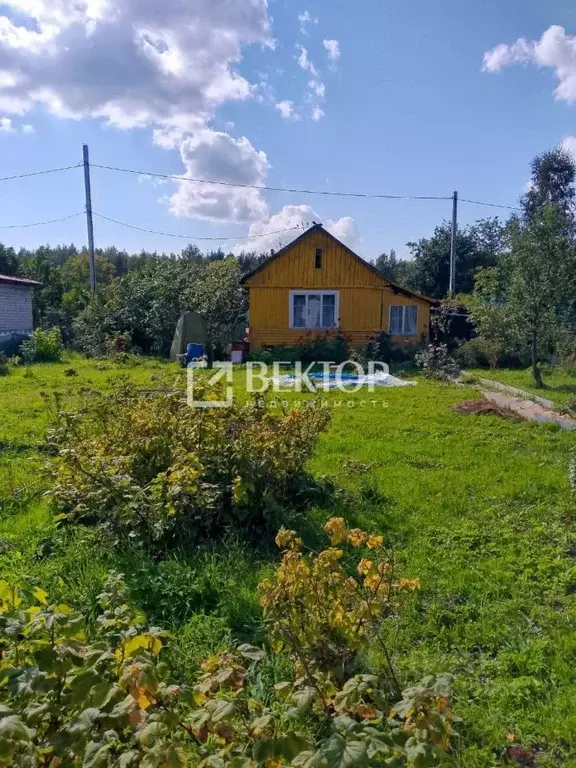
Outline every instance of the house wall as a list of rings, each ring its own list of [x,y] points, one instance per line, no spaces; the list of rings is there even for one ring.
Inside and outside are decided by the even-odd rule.
[[[33,328],[32,301],[32,287],[20,285],[13,285],[0,282],[0,334],[12,332],[30,332]]]
[[[339,326],[351,339],[353,345],[360,346],[380,330],[388,330],[390,305],[418,305],[418,328],[416,337],[393,337],[394,343],[401,344],[417,340],[428,333],[430,310],[429,302],[395,292],[383,278],[365,266],[331,238],[320,230],[312,233],[261,271],[247,280],[246,285],[249,291],[249,310],[250,344],[253,349],[276,344],[294,345],[302,336],[309,332],[305,329],[290,329],[289,295],[291,290],[309,289],[338,290],[340,294]],[[317,270],[313,264],[316,248],[322,248],[322,267]]]

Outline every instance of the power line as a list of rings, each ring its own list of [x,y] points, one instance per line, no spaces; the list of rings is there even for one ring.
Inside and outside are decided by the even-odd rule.
[[[106,216],[93,211],[93,215],[110,222],[132,229],[152,234],[189,240],[216,241],[239,240],[246,240],[255,239],[266,236],[273,235],[303,229],[305,225],[303,224],[289,228],[277,230],[256,235],[216,237],[201,237],[194,235],[185,235],[153,230],[141,227]]]
[[[141,176],[147,176],[183,182],[214,185],[236,188],[252,189],[265,191],[312,195],[369,199],[411,200],[416,201],[446,201],[451,200],[453,196],[377,194],[354,192],[319,190],[285,187],[275,187],[264,185],[255,185],[213,180],[201,179],[185,176],[159,173],[91,163],[91,167]],[[83,163],[73,165],[8,176],[0,178],[0,182],[26,178],[70,170],[82,167]],[[483,201],[460,198],[460,202],[477,205],[515,211],[522,210],[516,206],[512,206]],[[231,238],[211,238],[215,239],[233,239]]]
[[[228,182],[222,181],[199,179],[190,177],[150,172],[92,163],[92,167],[142,176],[148,176],[173,180],[204,184],[219,185],[228,187],[252,189],[267,191],[315,195],[362,198],[377,199],[416,200],[451,200],[452,196],[425,196],[378,194],[347,192],[276,187]]]
[[[82,166],[82,162],[74,165],[63,167],[32,172],[16,175],[9,176],[0,178],[0,182],[24,178],[58,172],[74,169]]]
[[[460,198],[460,202],[491,207],[510,210],[518,211],[523,210],[518,207],[499,204],[492,203],[488,202],[471,200],[462,198]]]
[[[29,223],[20,224],[4,225],[0,225],[0,229],[26,228],[56,223],[68,220],[78,216],[82,216],[86,213],[82,211],[77,213],[76,213],[60,218],[44,221]]]

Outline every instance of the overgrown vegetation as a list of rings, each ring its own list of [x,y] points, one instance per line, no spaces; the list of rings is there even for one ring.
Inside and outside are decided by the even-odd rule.
[[[123,579],[112,573],[98,599],[101,610],[92,639],[86,638],[84,617],[65,605],[48,603],[48,593],[39,587],[29,592],[0,581],[0,686],[5,695],[0,717],[0,766],[28,768],[35,765],[96,767],[219,766],[324,765],[333,768],[366,764],[423,767],[437,764],[437,758],[450,752],[453,717],[450,711],[451,676],[429,677],[418,686],[407,689],[391,710],[389,667],[380,675],[358,673],[348,678],[351,660],[379,635],[379,623],[390,615],[396,590],[417,588],[416,581],[396,580],[389,559],[381,557],[382,537],[346,529],[342,519],[333,519],[325,525],[333,544],[347,540],[352,547],[368,546],[375,560],[360,559],[356,577],[345,572],[341,564],[343,551],[332,546],[314,557],[301,555],[301,543],[292,531],[280,530],[277,543],[288,548],[274,577],[260,585],[270,633],[270,654],[284,654],[283,666],[289,679],[278,679],[265,650],[248,645],[206,659],[195,679],[177,680],[161,654],[168,637],[161,629],[145,627],[145,617],[133,608]],[[302,629],[303,612],[311,621]]]
[[[48,330],[37,328],[32,333],[30,338],[22,342],[21,349],[21,359],[24,364],[29,364],[41,362],[58,362],[62,359],[63,351],[63,346],[61,333],[59,327],[56,326]]]
[[[95,524],[122,538],[127,536],[155,546],[196,541],[231,529],[254,536],[279,529],[284,510],[300,504],[312,482],[304,470],[320,433],[328,427],[329,411],[315,400],[286,412],[272,413],[261,399],[224,408],[189,408],[183,388],[165,393],[143,393],[123,385],[110,395],[92,394],[85,413],[63,413],[61,426],[49,435],[49,449],[57,454],[51,495],[66,521]]]

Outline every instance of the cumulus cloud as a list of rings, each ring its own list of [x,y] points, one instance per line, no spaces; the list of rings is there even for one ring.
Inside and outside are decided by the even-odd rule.
[[[300,27],[302,34],[308,35],[308,25],[318,25],[318,18],[313,17],[307,9],[298,15],[298,20],[300,23]]]
[[[7,133],[14,132],[14,128],[12,124],[12,120],[7,117],[2,117],[0,120],[0,132],[5,132]]]
[[[162,4],[149,0],[37,0],[7,0],[6,7],[29,17],[26,26],[18,25],[6,15],[0,17],[0,103],[5,111],[12,111],[5,103],[17,103],[28,109],[38,102],[58,116],[81,117],[102,117],[122,129],[155,123],[171,124],[175,118],[183,123],[187,116],[210,115],[223,102],[249,98],[252,87],[233,67],[241,58],[242,47],[250,43],[271,44],[266,0],[249,0],[239,3],[234,0],[165,0]]]
[[[277,250],[289,243],[315,222],[320,222],[320,217],[309,205],[286,205],[277,213],[271,216],[267,221],[255,222],[250,226],[249,235],[257,237],[234,246],[232,251],[237,254],[246,251],[255,251],[261,253],[267,253],[272,249]],[[359,238],[355,220],[350,217],[343,217],[335,220],[329,219],[324,222],[324,227],[336,237],[353,249],[359,244]]]
[[[258,189],[230,187],[225,184],[238,184],[258,187],[264,184],[270,167],[266,154],[256,149],[246,137],[235,139],[226,133],[205,129],[183,140],[180,145],[180,155],[186,170],[184,176],[195,179],[218,180],[223,184],[209,184],[181,181],[177,182],[179,187],[177,191],[170,199],[170,210],[177,216],[241,222],[265,219],[268,215],[268,208]]]
[[[483,70],[487,72],[496,72],[510,65],[520,63],[533,63],[538,66],[553,69],[559,84],[555,91],[556,98],[565,101],[570,104],[576,103],[576,36],[567,35],[565,30],[562,26],[552,25],[542,36],[539,40],[531,41],[521,38],[514,43],[498,45],[484,55]]]
[[[60,118],[100,118],[119,128],[152,127],[154,140],[164,148],[180,151],[186,174],[226,180],[244,179],[264,181],[268,165],[265,154],[257,151],[246,138],[237,139],[208,127],[219,106],[232,101],[242,101],[256,96],[256,88],[236,70],[244,47],[251,44],[273,47],[266,0],[132,0],[5,0],[0,11],[0,110],[7,115],[23,115],[39,105]],[[266,205],[257,191],[203,185],[202,189],[182,183],[169,204],[176,215],[243,220],[267,215]],[[206,151],[206,161],[199,155]]]
[[[36,133],[36,131],[33,125],[29,124],[23,124],[21,128],[22,133],[25,134],[32,134]]]
[[[318,122],[325,114],[324,110],[317,105],[315,106],[314,106],[312,110],[311,117],[313,121]]]
[[[323,39],[323,45],[326,50],[328,58],[335,63],[340,59],[341,53],[340,48],[339,41],[331,39]]]
[[[299,116],[295,110],[293,101],[288,100],[284,100],[276,103],[276,108],[281,115],[284,119],[299,120]]]

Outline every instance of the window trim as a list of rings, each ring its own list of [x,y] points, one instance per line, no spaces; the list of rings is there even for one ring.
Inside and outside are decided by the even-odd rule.
[[[339,327],[339,302],[340,292],[337,290],[315,290],[312,288],[305,288],[301,289],[289,290],[289,304],[288,308],[289,314],[289,328],[303,332],[308,331],[323,331],[335,329]],[[294,296],[303,294],[307,297],[310,295],[318,295],[322,296],[327,295],[335,296],[335,306],[334,325],[327,327],[321,326],[317,327],[299,326],[294,326]],[[306,299],[306,309],[308,300]]]
[[[402,304],[398,305],[394,304],[389,306],[388,325],[388,329],[389,335],[399,337],[401,336],[406,337],[413,337],[418,335],[419,304]],[[409,333],[405,332],[392,334],[391,317],[392,308],[396,308],[401,306],[402,310],[402,328],[404,331],[405,323],[406,307],[416,307],[416,320],[414,333]]]

